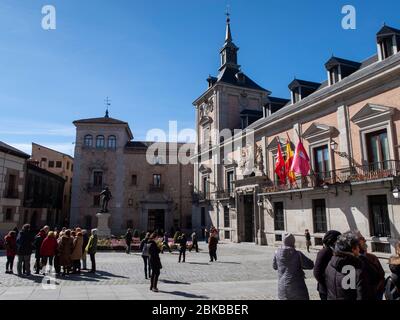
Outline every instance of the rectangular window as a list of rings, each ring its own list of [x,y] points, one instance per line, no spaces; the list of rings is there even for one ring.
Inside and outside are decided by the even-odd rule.
[[[334,84],[338,82],[339,80],[339,66],[337,66],[333,67],[330,71],[330,78],[331,84]]]
[[[137,175],[132,175],[131,178],[131,184],[132,186],[136,186],[137,184]]]
[[[367,153],[369,165],[374,167],[383,169],[387,169],[389,165],[388,161],[390,157],[389,154],[389,145],[388,141],[387,130],[383,129],[378,131],[366,134]]]
[[[160,187],[161,185],[161,175],[159,174],[153,174],[153,186]]]
[[[229,208],[226,206],[224,206],[224,226],[225,228],[229,228],[230,226]]]
[[[202,180],[202,187],[203,193],[206,198],[209,196],[209,188],[208,177],[203,177]]]
[[[300,101],[301,100],[300,93],[300,88],[297,88],[293,90],[293,103],[296,103]]]
[[[313,207],[313,217],[314,233],[323,233],[327,232],[327,227],[326,208],[325,199],[317,199],[312,201]]]
[[[370,217],[369,222],[370,220],[370,231],[372,236],[377,237],[391,237],[390,227],[390,223],[388,211],[388,206],[387,199],[386,195],[378,195],[374,196],[369,196],[368,199]]]
[[[317,147],[313,149],[314,159],[314,171],[316,176],[317,182],[325,181],[326,179],[330,178],[330,167],[329,152],[328,145],[324,145],[324,146]]]
[[[47,162],[47,158],[43,158],[45,157],[41,158],[41,162]]]
[[[71,163],[67,162],[66,167],[67,170],[69,170],[70,166],[70,164]]]
[[[60,161],[56,161],[56,168],[62,168],[62,162]]]
[[[6,197],[11,198],[16,198],[18,197],[17,182],[17,176],[13,174],[9,174],[8,177],[7,185],[6,190]]]
[[[202,227],[206,226],[206,220],[205,207],[201,207],[201,225]]]
[[[12,208],[7,208],[6,211],[5,217],[5,221],[12,221]]]
[[[102,186],[103,184],[103,172],[99,171],[94,171],[93,174],[93,185],[96,186]]]
[[[393,55],[393,42],[391,37],[384,39],[380,44],[383,59],[385,59]]]
[[[54,161],[49,161],[48,165],[50,169],[51,168],[54,168]]]
[[[228,173],[227,171],[227,182],[226,180],[227,186],[227,190],[230,194],[230,192],[233,192],[234,188],[234,173],[233,171],[229,171]]]
[[[285,230],[284,217],[284,211],[283,202],[275,202],[274,205],[274,229],[277,231],[281,231]]]

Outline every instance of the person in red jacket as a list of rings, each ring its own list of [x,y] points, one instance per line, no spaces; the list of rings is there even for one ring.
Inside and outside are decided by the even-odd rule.
[[[53,231],[49,231],[46,238],[43,241],[40,250],[40,255],[42,258],[42,265],[45,270],[43,273],[45,274],[47,262],[49,262],[50,267],[50,271],[53,266],[53,260],[56,253],[57,247],[58,246],[55,234]]]
[[[10,231],[5,238],[5,243],[7,260],[6,265],[6,273],[12,274],[13,272],[13,264],[16,253],[16,248],[17,250],[16,243],[16,232],[14,231]]]

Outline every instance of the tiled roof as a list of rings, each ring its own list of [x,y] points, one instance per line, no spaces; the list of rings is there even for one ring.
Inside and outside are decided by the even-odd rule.
[[[101,117],[99,118],[93,118],[77,120],[72,123],[77,124],[86,123],[101,124],[126,124],[128,123],[117,119],[106,117]]]

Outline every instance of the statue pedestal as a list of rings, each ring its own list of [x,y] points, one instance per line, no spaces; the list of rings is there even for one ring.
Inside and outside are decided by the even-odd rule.
[[[109,227],[109,223],[110,213],[97,213],[96,215],[98,219],[97,230],[98,237],[103,238],[112,236],[111,235],[111,231]]]

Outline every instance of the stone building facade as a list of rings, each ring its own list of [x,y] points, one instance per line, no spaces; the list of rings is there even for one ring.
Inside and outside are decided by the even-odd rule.
[[[145,231],[162,230],[169,231],[173,228],[191,229],[191,209],[193,174],[193,164],[170,163],[169,159],[180,150],[181,144],[167,143],[164,149],[159,148],[148,157],[148,150],[153,147],[153,142],[133,141],[133,136],[128,123],[108,117],[108,111],[105,117],[99,118],[78,120],[73,122],[77,129],[74,162],[74,176],[72,187],[71,226],[80,225],[86,228],[91,228],[97,225],[96,213],[100,211],[100,199],[99,194],[105,186],[109,187],[113,197],[109,204],[111,232],[116,235],[126,232],[127,227]]]
[[[72,183],[73,175],[73,163],[74,159],[71,156],[41,145],[32,142],[32,155],[31,157],[34,162],[36,162],[39,167],[55,174],[61,177],[65,180],[65,184],[62,199],[62,211],[60,217],[58,217],[57,222],[64,225],[69,225],[69,219],[71,200]]]
[[[6,143],[0,141],[0,234],[4,234],[19,224],[23,210],[24,188],[26,174],[26,160],[30,158],[30,156],[15,148],[6,144]]]
[[[320,248],[323,235],[328,229],[336,229],[342,232],[357,229],[365,236],[372,251],[387,254],[393,252],[395,242],[399,240],[400,220],[400,204],[396,191],[399,185],[400,83],[400,31],[385,25],[376,35],[377,54],[361,63],[332,56],[325,65],[328,79],[322,83],[295,79],[289,85],[291,99],[273,97],[243,74],[237,62],[237,48],[233,43],[228,18],[225,44],[221,52],[222,64],[217,78],[210,77],[208,90],[194,102],[198,135],[194,185],[196,196],[193,207],[193,223],[196,228],[204,228],[213,225],[219,229],[221,238],[237,242],[253,242],[263,245],[280,245],[284,231],[295,234],[298,246],[305,245],[304,230],[310,229],[313,247]],[[274,171],[278,141],[283,149],[289,137],[293,151],[300,137],[310,157],[311,171],[307,177],[296,176],[296,183],[292,185],[279,183]],[[232,138],[222,138],[208,132],[213,127],[219,131],[226,129],[234,133]],[[235,134],[234,129],[244,129]]]

